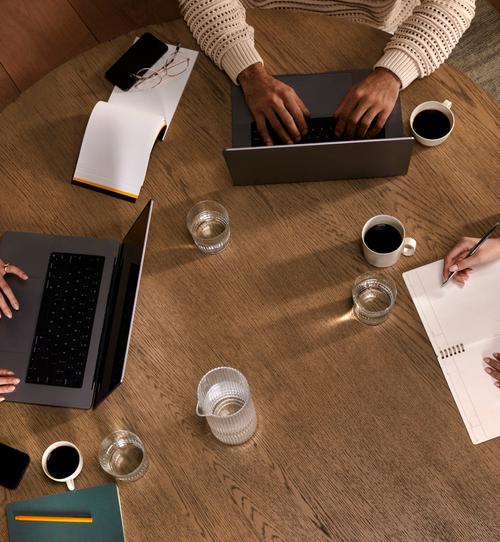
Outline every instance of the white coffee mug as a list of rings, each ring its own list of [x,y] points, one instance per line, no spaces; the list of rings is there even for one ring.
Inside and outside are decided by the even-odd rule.
[[[410,237],[405,237],[405,229],[402,223],[395,217],[388,215],[377,215],[368,220],[363,227],[361,235],[363,251],[364,256],[368,263],[376,267],[387,267],[396,263],[402,254],[405,256],[411,256],[415,253],[416,247],[416,240]],[[401,236],[401,243],[396,249],[388,253],[383,253],[377,252],[368,247],[365,241],[365,235],[370,228],[379,224],[386,224],[392,226],[397,229]]]
[[[444,142],[452,132],[455,124],[455,118],[453,112],[451,111],[452,103],[448,100],[443,101],[445,102],[429,101],[419,104],[412,112],[410,118],[410,126],[412,133],[417,141],[423,145],[429,147],[436,146]],[[418,134],[414,129],[414,121],[417,115],[424,110],[436,110],[441,112],[446,115],[450,123],[450,128],[447,134],[446,134],[440,138],[434,139],[428,139]]]
[[[55,481],[60,482],[65,482],[69,490],[71,491],[75,489],[74,479],[79,475],[83,467],[83,459],[81,454],[79,450],[73,443],[66,441],[58,441],[49,446],[45,451],[42,457],[42,468],[47,477]],[[61,479],[56,478],[51,475],[48,471],[47,466],[47,462],[50,455],[53,451],[62,446],[66,446],[74,448],[78,453],[79,459],[79,463],[74,472],[66,477]]]

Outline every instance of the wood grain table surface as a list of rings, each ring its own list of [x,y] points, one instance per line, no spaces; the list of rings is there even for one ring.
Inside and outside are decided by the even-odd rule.
[[[81,489],[111,481],[96,463],[99,443],[112,429],[127,428],[142,436],[150,456],[150,468],[144,479],[120,486],[125,529],[128,541],[368,541],[500,541],[500,439],[472,445],[400,273],[441,258],[462,234],[478,235],[500,214],[498,106],[470,80],[447,65],[401,94],[406,130],[410,111],[423,100],[452,100],[457,123],[449,141],[433,149],[416,145],[406,177],[233,188],[220,151],[231,144],[230,80],[201,54],[166,139],[154,147],[140,199],[135,205],[69,184],[86,124],[95,101],[108,99],[111,88],[102,77],[105,70],[130,43],[132,34],[98,46],[46,76],[0,114],[0,229],[120,239],[150,197],[156,202],[125,381],[97,410],[85,411],[8,403],[0,405],[0,441],[29,452],[32,462],[18,491],[0,490],[0,504],[65,490],[44,476],[39,463],[44,449],[55,440],[72,440],[82,449],[85,465],[76,485]],[[249,13],[258,46],[273,73],[315,72],[369,67],[377,60],[389,36],[368,27],[320,16],[262,10]],[[369,270],[360,250],[360,231],[366,219],[381,212],[397,216],[418,243],[417,253],[386,270],[399,286],[394,312],[383,325],[372,327],[360,324],[351,317],[351,286],[356,276]],[[206,371],[221,364],[241,369],[250,382],[259,418],[256,436],[240,447],[227,447],[213,438],[205,421],[195,416],[197,382]],[[218,255],[204,256],[194,248],[184,222],[193,202],[212,198],[227,206],[232,224],[229,247]],[[150,27],[159,37],[197,48],[183,20]],[[4,514],[0,519],[0,540],[8,539]],[[492,292],[492,303],[499,303],[499,292]]]

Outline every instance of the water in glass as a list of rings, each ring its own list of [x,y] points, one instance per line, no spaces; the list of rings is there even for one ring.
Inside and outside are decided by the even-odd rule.
[[[216,202],[208,201],[204,201],[196,204],[190,211],[187,218],[187,226],[197,247],[203,252],[212,254],[221,251],[227,245],[230,236],[229,217],[225,208]]]
[[[352,292],[354,307],[354,315],[362,322],[371,325],[376,325],[382,323],[387,317],[395,302],[397,293],[396,286],[390,278],[385,276],[380,273],[367,273],[357,278],[353,287]]]
[[[148,462],[142,442],[137,435],[128,431],[116,431],[110,435],[102,442],[99,454],[99,461],[103,469],[108,473],[118,479],[126,481],[132,481],[141,478],[145,473],[148,466]]]

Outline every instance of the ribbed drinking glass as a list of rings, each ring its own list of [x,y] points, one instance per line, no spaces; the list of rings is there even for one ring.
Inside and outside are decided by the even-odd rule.
[[[229,241],[230,235],[229,216],[227,210],[220,204],[214,201],[207,200],[199,202],[192,207],[189,212],[186,219],[187,227],[197,247],[203,252],[211,254],[217,253],[225,248]]]

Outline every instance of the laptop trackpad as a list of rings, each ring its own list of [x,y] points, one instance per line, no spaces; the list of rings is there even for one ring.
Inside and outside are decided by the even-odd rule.
[[[31,278],[26,281],[14,277],[7,279],[19,303],[20,309],[19,311],[12,310],[14,318],[10,319],[2,315],[0,322],[0,351],[5,352],[30,352],[32,347],[33,338],[40,306],[44,280],[39,278]]]

